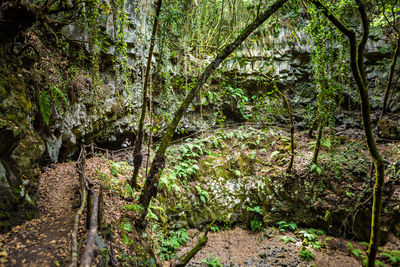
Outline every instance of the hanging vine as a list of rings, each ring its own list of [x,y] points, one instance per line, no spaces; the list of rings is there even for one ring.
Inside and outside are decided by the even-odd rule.
[[[312,127],[318,126],[318,133],[317,140],[311,164],[317,164],[317,160],[324,127],[327,123],[333,127],[335,122],[334,112],[340,106],[342,99],[345,85],[347,84],[342,77],[346,77],[345,73],[350,71],[346,63],[348,56],[344,49],[345,45],[342,45],[345,41],[342,35],[331,25],[326,21],[320,11],[314,7],[309,7],[308,11],[310,18],[310,22],[306,29],[307,34],[311,36],[310,46],[313,48],[311,52],[311,64],[317,91],[317,107],[315,123]]]
[[[87,7],[86,11],[87,29],[89,33],[89,45],[91,68],[91,72],[93,87],[93,94],[97,94],[100,90],[101,81],[100,74],[100,53],[102,47],[100,37],[99,39],[100,31],[99,25],[100,19],[100,14],[99,10],[100,6],[100,0],[93,0],[95,1],[88,2],[86,7]]]
[[[127,52],[126,31],[128,27],[128,15],[125,11],[126,0],[112,0],[111,3],[112,14],[113,20],[114,30],[115,50],[113,58],[113,65],[115,73],[116,90],[118,95],[123,88],[127,92],[129,92],[130,85],[131,85],[129,77],[130,71],[128,60]]]

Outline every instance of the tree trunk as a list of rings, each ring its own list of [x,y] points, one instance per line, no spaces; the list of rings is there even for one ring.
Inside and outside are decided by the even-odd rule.
[[[321,10],[324,14],[341,32],[345,34],[349,41],[350,53],[350,63],[352,72],[360,95],[362,119],[365,136],[370,154],[373,159],[376,172],[376,180],[374,188],[372,213],[371,232],[370,241],[368,250],[367,265],[369,267],[375,266],[376,252],[377,254],[380,238],[380,227],[381,221],[380,219],[382,207],[382,201],[384,181],[384,162],[376,146],[374,135],[373,137],[372,126],[370,116],[370,108],[363,55],[366,42],[367,42],[369,33],[369,23],[364,4],[360,0],[356,0],[357,7],[362,21],[362,35],[361,40],[357,43],[356,38],[356,34],[354,30],[350,30],[344,23],[334,16],[334,13],[330,12],[329,9],[318,0],[310,0],[317,8]]]
[[[316,111],[315,116],[312,122],[307,135],[307,138],[311,139],[313,136],[313,132],[315,128],[316,124],[318,120],[318,109],[317,112]]]
[[[317,164],[317,161],[321,145],[321,141],[323,132],[324,124],[323,120],[320,120],[320,126],[319,124],[318,134],[316,142],[316,145],[314,149],[313,157],[311,161],[311,165],[316,164]]]
[[[281,97],[283,100],[286,107],[286,109],[288,113],[290,121],[291,144],[291,152],[290,161],[288,166],[286,170],[287,173],[291,173],[292,171],[293,166],[294,162],[295,148],[294,135],[295,129],[293,116],[291,110],[289,103],[285,94],[281,92],[277,86],[272,78],[268,76],[263,73],[260,73],[262,76],[270,80],[273,84],[277,92]]]
[[[155,44],[155,40],[158,28],[159,15],[161,10],[162,0],[158,0],[156,8],[156,14],[154,20],[154,22],[151,39],[147,63],[144,83],[143,90],[143,100],[140,120],[138,130],[135,141],[133,154],[134,160],[134,169],[132,177],[130,183],[132,188],[137,188],[137,177],[143,160],[142,147],[144,131],[144,122],[146,115],[147,108],[147,104],[149,99],[148,94],[148,88],[151,66],[151,61]]]
[[[383,116],[387,111],[387,105],[389,93],[392,86],[392,82],[394,74],[396,63],[399,53],[400,41],[400,37],[398,37],[396,47],[395,52],[393,56],[391,66],[390,68],[388,80],[384,96],[382,111],[381,116]]]
[[[141,195],[139,201],[144,208],[144,212],[141,219],[142,226],[144,226],[148,207],[152,198],[156,196],[159,178],[163,170],[165,162],[165,153],[168,147],[177,126],[184,114],[187,108],[203,85],[214,71],[221,63],[225,59],[237,48],[241,45],[244,40],[266,20],[288,1],[286,0],[278,0],[273,4],[261,15],[245,28],[233,42],[227,45],[219,52],[214,60],[209,64],[193,87],[175,113],[172,121],[168,127],[154,158]]]
[[[291,148],[291,152],[290,161],[288,166],[286,170],[287,173],[291,173],[293,168],[295,151],[294,149],[295,149],[294,135],[295,129],[293,116],[291,111],[289,103],[286,96],[281,92],[278,90],[277,89],[278,94],[283,98],[285,104],[290,120]]]

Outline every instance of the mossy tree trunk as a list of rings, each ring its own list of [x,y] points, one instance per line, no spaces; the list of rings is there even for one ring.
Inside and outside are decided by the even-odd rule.
[[[284,101],[289,117],[290,121],[291,147],[291,152],[290,161],[288,166],[286,170],[287,173],[292,173],[294,161],[295,149],[294,135],[295,129],[293,116],[291,111],[289,103],[285,94],[284,94],[278,90],[277,91],[280,96],[281,96]]]
[[[308,132],[307,134],[307,138],[311,139],[313,136],[313,132],[317,123],[318,119],[318,109],[314,116],[314,118],[312,122]]]
[[[370,241],[368,249],[367,266],[370,267],[374,266],[380,240],[380,231],[382,203],[384,180],[384,162],[377,148],[374,136],[372,130],[372,125],[370,117],[370,108],[367,84],[366,79],[366,75],[363,56],[365,47],[369,34],[369,22],[364,3],[362,0],[355,0],[362,23],[362,33],[361,40],[357,42],[355,30],[350,29],[340,20],[324,5],[318,0],[310,0],[317,8],[321,10],[326,17],[348,38],[350,51],[350,63],[352,72],[360,95],[362,122],[363,122],[364,132],[370,154],[373,160],[376,172],[376,179],[374,187],[373,200]]]
[[[386,89],[384,95],[383,105],[382,110],[381,116],[382,116],[388,111],[387,108],[388,97],[392,86],[392,82],[395,70],[396,62],[399,55],[400,40],[400,36],[397,37],[397,42],[395,52],[393,56],[388,79]]]
[[[318,134],[315,147],[314,150],[313,156],[311,161],[311,165],[316,164],[317,164],[318,157],[321,145],[321,141],[323,133],[324,123],[323,119],[321,119],[319,123]]]
[[[295,143],[294,138],[295,128],[293,116],[290,106],[289,102],[285,94],[281,92],[273,79],[263,73],[259,74],[273,83],[274,88],[284,102],[287,111],[289,116],[290,122],[291,152],[290,161],[288,166],[286,170],[287,173],[291,173],[293,168],[295,151]]]
[[[148,175],[141,195],[139,200],[144,209],[141,219],[142,228],[145,223],[145,218],[151,199],[157,195],[157,190],[159,178],[164,168],[165,162],[165,153],[176,129],[187,108],[203,85],[214,71],[234,50],[238,48],[247,37],[282,6],[288,1],[286,0],[277,0],[262,14],[255,19],[252,23],[245,27],[236,39],[232,42],[223,47],[221,51],[217,53],[216,57],[206,68],[188,94],[175,113],[172,121],[168,127],[164,136],[157,150]]]
[[[154,49],[155,44],[155,40],[157,33],[160,13],[162,4],[162,0],[158,0],[156,7],[156,10],[150,43],[149,51],[144,82],[143,89],[143,100],[142,104],[141,115],[134,145],[133,158],[134,156],[134,169],[132,177],[130,183],[133,188],[137,188],[137,179],[140,168],[142,164],[143,159],[142,148],[144,132],[144,123],[146,115],[149,98],[148,93],[148,89],[151,67],[151,61]]]

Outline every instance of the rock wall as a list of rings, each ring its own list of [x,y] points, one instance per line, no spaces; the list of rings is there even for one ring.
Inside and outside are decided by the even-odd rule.
[[[27,96],[28,89],[22,75],[15,75],[4,68],[4,61],[0,61],[0,96],[1,102],[0,111],[1,115],[0,120],[0,231],[4,231],[9,230],[12,224],[34,217],[36,213],[35,201],[37,188],[41,172],[40,171],[38,161],[44,152],[45,148],[43,139],[35,132],[32,126],[32,119],[31,114],[34,113],[34,108],[30,100]]]

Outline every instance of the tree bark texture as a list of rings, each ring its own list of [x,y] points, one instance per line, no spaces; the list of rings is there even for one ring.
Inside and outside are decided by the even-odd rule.
[[[155,15],[151,38],[147,63],[144,83],[143,88],[143,100],[140,120],[139,123],[138,130],[135,141],[133,154],[134,160],[134,169],[130,184],[133,188],[137,187],[137,177],[143,160],[143,156],[141,151],[142,147],[144,132],[144,123],[146,115],[148,100],[149,100],[148,93],[148,87],[150,75],[151,67],[151,61],[154,49],[155,44],[155,40],[157,33],[160,13],[162,4],[162,0],[158,0],[156,8],[156,15]]]
[[[218,53],[216,57],[205,69],[194,86],[189,92],[175,113],[172,121],[168,127],[164,136],[160,144],[150,168],[149,174],[147,177],[145,185],[139,200],[144,208],[144,213],[142,217],[142,224],[144,224],[144,218],[147,213],[147,209],[152,198],[156,196],[157,192],[158,181],[164,167],[165,159],[165,154],[177,126],[184,114],[187,108],[203,85],[211,75],[215,69],[217,69],[221,62],[227,58],[235,49],[239,47],[246,38],[266,20],[288,1],[286,0],[277,0],[262,14],[244,29],[234,41],[227,45]]]
[[[357,43],[355,31],[348,28],[344,23],[334,16],[333,12],[329,11],[329,9],[318,0],[310,0],[315,6],[321,10],[324,14],[349,40],[350,54],[350,63],[352,72],[360,95],[362,120],[364,129],[365,136],[370,154],[373,159],[376,172],[376,179],[374,187],[373,200],[370,241],[368,249],[367,266],[371,267],[375,266],[376,254],[377,253],[380,240],[380,231],[383,189],[384,183],[384,162],[376,146],[374,135],[373,137],[372,126],[370,116],[370,108],[363,55],[365,47],[369,34],[369,23],[364,4],[364,2],[360,0],[355,0],[362,23],[362,33],[361,40]]]

